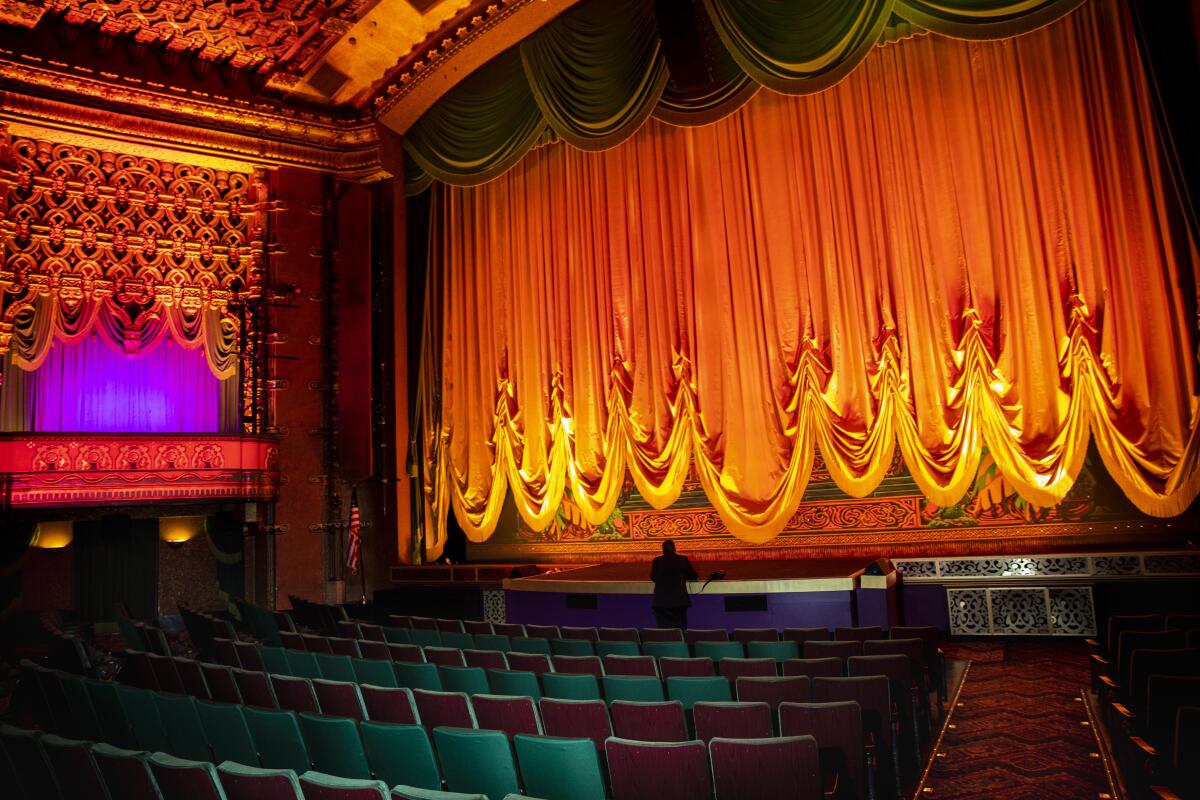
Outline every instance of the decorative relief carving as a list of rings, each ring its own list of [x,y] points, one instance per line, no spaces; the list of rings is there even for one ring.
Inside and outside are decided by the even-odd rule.
[[[1094,575],[1101,576],[1111,576],[1134,575],[1140,574],[1142,569],[1139,557],[1135,555],[1109,555],[1092,558],[1092,570]]]
[[[933,560],[894,560],[893,564],[904,578],[930,578],[937,577],[937,562]]]
[[[1043,635],[1051,633],[1051,628],[1046,601],[1045,589],[988,589],[993,634]]]
[[[950,619],[950,632],[955,635],[985,635],[991,632],[990,616],[987,599],[987,589],[953,589],[946,592]]]
[[[1095,612],[1090,587],[1065,587],[1049,589],[1051,622],[1054,635],[1096,636]]]
[[[1157,574],[1161,575],[1178,574],[1195,574],[1200,573],[1200,555],[1180,554],[1162,554],[1158,555],[1148,554],[1143,557],[1145,573],[1151,575]]]
[[[482,591],[484,611],[484,620],[489,622],[498,623],[502,623],[506,622],[506,615],[505,594],[503,590],[491,589],[485,589]]]
[[[240,500],[274,500],[278,490],[278,446],[274,441],[257,437],[177,434],[136,436],[108,434],[86,435],[28,434],[7,434],[0,436],[0,472],[10,476],[9,503],[19,506],[89,505],[176,499],[230,498]]]

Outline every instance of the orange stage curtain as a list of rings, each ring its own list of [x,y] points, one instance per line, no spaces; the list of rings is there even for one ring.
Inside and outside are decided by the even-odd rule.
[[[1091,437],[1114,478],[1140,509],[1159,516],[1180,513],[1199,490],[1195,318],[1196,255],[1160,156],[1148,89],[1124,7],[1097,0],[1034,34],[997,42],[967,42],[926,35],[875,49],[851,76],[824,93],[795,98],[764,91],[738,112],[706,128],[674,128],[655,121],[614,149],[592,154],[562,145],[538,149],[505,175],[477,188],[434,186],[432,327],[423,378],[427,555],[440,553],[450,506],[473,542],[492,534],[509,488],[525,521],[537,530],[549,525],[566,490],[594,525],[610,515],[628,469],[642,495],[657,508],[676,500],[690,462],[731,533],[755,544],[773,538],[796,510],[818,450],[841,490],[862,497],[877,487],[897,448],[922,491],[936,504],[953,505],[972,481],[985,446],[1011,485],[1029,502],[1045,506],[1061,500],[1077,475]]]

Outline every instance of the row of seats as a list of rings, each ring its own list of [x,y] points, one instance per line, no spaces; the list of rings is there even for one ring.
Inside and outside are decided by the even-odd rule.
[[[298,774],[290,769],[262,769],[229,761],[219,764],[178,758],[167,753],[119,748],[106,743],[94,743],[0,725],[0,780],[5,788],[5,796],[21,800],[490,800],[486,794],[469,795],[398,785],[390,791],[384,782],[370,779],[346,779],[311,770]],[[504,796],[504,800],[537,800],[514,793]]]
[[[66,691],[72,684],[85,686],[84,702],[75,706],[103,710],[79,715],[69,733],[118,740],[123,746],[165,751],[198,760],[211,750],[216,758],[302,772],[308,769],[359,779],[382,777],[389,783],[437,786],[441,780],[423,726],[388,724],[204,702],[189,698],[138,690],[41,670],[62,681],[65,698],[76,693]],[[529,698],[502,697],[465,699],[473,728],[476,709],[488,726],[514,736],[522,734],[538,739],[544,731],[589,742],[599,750],[614,734],[604,704],[544,700],[539,710]],[[823,749],[836,751],[835,762],[852,765],[850,771],[841,770],[846,786],[863,786],[861,712],[857,701],[812,705],[781,703],[778,718],[784,734],[820,733]],[[768,703],[695,703],[694,708],[699,739],[754,736],[773,737]],[[614,704],[613,720],[623,713],[642,731],[661,731],[661,738],[684,742],[683,704]],[[444,703],[454,697],[416,691],[416,704],[408,700],[415,718],[417,707],[439,742],[438,758],[446,771],[447,757],[440,742],[441,722],[461,722]],[[454,762],[463,764],[464,775],[445,775],[449,785],[469,789],[481,756],[500,759],[499,772],[510,774],[498,749],[462,730],[452,747],[484,747],[483,753],[468,753]],[[582,796],[564,790],[545,793],[550,798]],[[882,710],[886,714],[887,682],[882,680]],[[673,732],[665,710],[675,710]],[[719,785],[721,773],[714,760],[714,778]],[[540,741],[533,741],[526,749],[540,750]]]
[[[1139,788],[1143,794],[1153,791],[1164,797],[1200,794],[1200,779],[1193,763],[1196,752],[1200,752],[1200,615],[1188,614],[1111,615],[1102,641],[1091,641],[1094,686],[1099,692],[1104,721],[1110,732],[1118,762],[1127,782]]]

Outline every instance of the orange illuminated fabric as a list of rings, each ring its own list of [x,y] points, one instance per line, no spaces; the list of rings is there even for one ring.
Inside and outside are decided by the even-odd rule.
[[[738,112],[706,128],[673,128],[654,121],[611,151],[588,153],[564,146],[541,148],[494,182],[471,188],[435,186],[432,251],[438,339],[423,374],[427,555],[440,552],[450,507],[473,542],[493,532],[509,489],[524,520],[536,530],[549,525],[567,489],[591,524],[604,522],[617,501],[627,469],[645,500],[661,509],[676,500],[690,463],[731,533],[751,543],[770,540],[797,510],[818,450],[840,489],[859,498],[876,489],[897,448],[924,495],[942,506],[956,503],[974,478],[984,447],[1022,498],[1042,506],[1061,500],[1078,474],[1091,438],[1115,480],[1140,509],[1155,515],[1179,514],[1199,491],[1195,321],[1180,287],[1196,286],[1197,249],[1178,223],[1177,202],[1160,161],[1148,91],[1125,12],[1114,2],[1094,2],[1043,30],[1001,42],[971,43],[927,35],[876,49],[851,76],[824,93],[797,98],[762,92]]]

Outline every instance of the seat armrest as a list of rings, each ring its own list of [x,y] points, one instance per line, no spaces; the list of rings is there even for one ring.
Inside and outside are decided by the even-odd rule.
[[[1130,741],[1148,757],[1153,758],[1157,758],[1159,754],[1157,749],[1152,745],[1139,736],[1131,736]]]
[[[1167,787],[1163,786],[1151,786],[1150,789],[1159,800],[1183,800],[1180,796]]]
[[[1090,657],[1093,662],[1101,666],[1108,666],[1112,663],[1109,659],[1104,657],[1097,653],[1093,653]]]
[[[1107,675],[1100,675],[1099,678],[1100,682],[1110,689],[1115,691],[1119,690],[1119,685],[1117,682]]]
[[[834,771],[824,777],[822,790],[823,796],[827,800],[833,800],[837,797],[839,786],[839,782],[840,772]]]
[[[1113,701],[1111,705],[1114,710],[1124,719],[1131,720],[1135,718],[1135,714],[1127,707],[1121,703]]]

